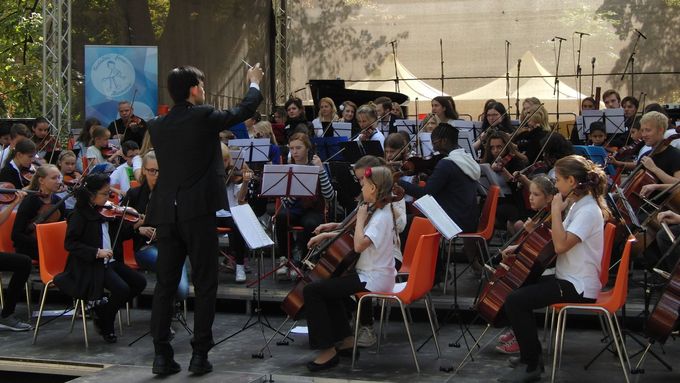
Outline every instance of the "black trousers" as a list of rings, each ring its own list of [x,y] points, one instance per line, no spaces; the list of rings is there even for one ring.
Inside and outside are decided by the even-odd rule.
[[[660,268],[666,271],[671,272],[680,257],[680,246],[676,246],[674,250],[669,253],[662,261],[661,259],[670,248],[673,242],[669,238],[664,230],[659,230],[656,235],[656,245],[648,246],[644,253],[646,267],[651,270],[653,267],[657,267],[657,263],[661,260]],[[675,224],[669,227],[674,236],[678,237],[680,234],[680,225]]]
[[[232,217],[217,217],[217,225],[220,227],[229,227],[232,231],[228,234],[229,238],[229,247],[235,259],[237,265],[243,265],[244,261],[245,255],[247,251],[246,245],[242,235],[238,229]]]
[[[565,280],[558,279],[553,276],[542,277],[537,283],[525,286],[509,294],[504,305],[505,312],[510,322],[520,348],[522,363],[527,364],[530,370],[536,368],[542,351],[533,314],[534,309],[543,308],[555,303],[569,302],[586,303],[591,303],[596,300],[586,298],[577,293],[572,283]]]
[[[351,335],[351,331],[345,303],[349,296],[358,292],[366,291],[364,282],[360,281],[357,274],[352,273],[341,277],[333,278],[310,283],[303,289],[304,302],[309,334],[308,333],[310,347],[314,349],[324,349],[333,347],[335,343]],[[370,310],[371,306],[365,305],[364,310]]]
[[[213,214],[171,224],[162,224],[157,227],[157,244],[159,252],[157,262],[157,279],[152,306],[151,329],[156,354],[171,356],[175,354],[169,342],[171,316],[173,312],[173,304],[187,253],[191,264],[192,278],[195,290],[194,331],[193,338],[191,342],[194,353],[206,355],[213,345],[212,325],[214,320],[218,273],[218,243],[216,233],[216,218]]]
[[[113,333],[116,313],[130,300],[141,293],[146,286],[146,279],[144,275],[128,267],[122,262],[117,261],[109,264],[105,270],[104,279],[104,286],[110,293],[108,301],[105,305],[97,307],[96,312],[101,320],[102,329],[107,333]]]
[[[7,289],[5,290],[4,301],[4,306],[0,315],[6,317],[14,313],[17,302],[21,299],[22,292],[25,284],[30,274],[32,267],[31,258],[23,254],[9,253],[0,253],[0,271],[9,271],[13,273]]]
[[[288,209],[282,208],[276,216],[276,231],[279,255],[285,257],[288,253],[288,232],[289,226],[297,225],[304,227],[304,231],[297,233],[298,239],[297,244],[301,249],[306,249],[307,242],[311,239],[311,234],[316,227],[323,223],[323,216],[322,212],[310,209],[300,212],[292,212],[288,215]],[[290,248],[292,252],[293,247]]]

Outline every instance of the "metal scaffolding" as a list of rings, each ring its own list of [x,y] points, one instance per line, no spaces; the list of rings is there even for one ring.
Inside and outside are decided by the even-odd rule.
[[[42,67],[43,71],[42,94],[42,114],[49,122],[51,127],[64,134],[70,132],[71,126],[71,108],[72,104],[71,81],[71,0],[42,0],[43,34]]]
[[[274,0],[273,3],[275,26],[275,47],[274,51],[275,79],[275,94],[274,101],[276,105],[281,105],[288,99],[290,82],[290,72],[288,52],[287,31],[289,27],[289,18],[286,11],[286,0]]]

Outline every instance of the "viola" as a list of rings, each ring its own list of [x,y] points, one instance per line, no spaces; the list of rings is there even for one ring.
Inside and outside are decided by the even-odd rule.
[[[122,207],[108,201],[104,206],[98,207],[98,211],[101,215],[107,219],[112,220],[116,218],[121,218],[126,221],[133,223],[135,223],[139,221],[141,217],[139,212],[135,209],[130,207]]]
[[[411,157],[403,162],[400,171],[404,174],[402,175],[410,176],[422,173],[431,174],[434,169],[435,165],[442,159],[446,158],[446,155],[442,154],[438,154],[430,157],[431,158],[426,159],[416,156]]]
[[[304,305],[303,290],[306,285],[315,281],[341,276],[353,268],[359,257],[358,253],[354,252],[354,242],[352,234],[356,221],[356,216],[360,205],[341,222],[335,236],[321,243],[310,251],[303,261],[303,266],[306,270],[295,286],[284,299],[281,306],[289,317],[297,320]],[[374,211],[383,207],[388,203],[400,200],[404,194],[398,194],[376,202],[369,210],[369,217]],[[392,190],[398,192],[399,188]]]
[[[126,129],[129,128],[130,128],[134,130],[138,128],[142,121],[141,118],[135,115],[132,115],[128,120],[126,124]]]
[[[614,155],[615,159],[620,161],[626,158],[634,157],[643,148],[645,144],[643,140],[639,140],[632,144],[619,148]]]
[[[26,168],[22,167],[20,169],[20,174],[22,181],[22,185],[23,183],[26,187],[31,181],[36,172],[35,168],[32,166]]]

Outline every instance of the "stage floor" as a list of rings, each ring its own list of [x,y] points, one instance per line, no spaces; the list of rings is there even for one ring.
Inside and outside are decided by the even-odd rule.
[[[306,334],[292,334],[293,341],[287,346],[272,344],[261,360],[252,357],[264,344],[264,338],[259,326],[253,327],[215,347],[209,354],[216,371],[203,377],[191,377],[192,381],[219,382],[337,382],[365,381],[420,382],[488,382],[507,371],[507,356],[494,351],[495,338],[502,329],[490,329],[481,343],[488,345],[456,375],[440,371],[440,367],[458,366],[467,350],[463,340],[460,348],[448,347],[461,333],[459,322],[451,317],[453,290],[443,294],[440,287],[433,290],[433,299],[443,326],[439,335],[442,357],[438,359],[433,342],[429,342],[418,354],[422,373],[416,373],[407,339],[397,310],[393,310],[380,354],[376,354],[375,347],[363,350],[356,369],[351,371],[349,360],[345,359],[333,370],[313,375],[306,370],[305,363],[313,358],[314,352],[308,349]],[[37,345],[31,345],[32,333],[0,332],[0,382],[55,382],[73,379],[77,382],[142,382],[155,379],[150,370],[153,357],[153,348],[149,335],[131,346],[127,344],[148,331],[150,297],[154,286],[154,274],[147,274],[149,283],[137,308],[132,310],[131,327],[125,325],[116,345],[106,344],[94,331],[94,327],[89,321],[90,347],[87,351],[84,346],[81,321],[76,322],[74,332],[69,334],[70,321],[66,318],[60,318],[42,327]],[[560,382],[623,381],[616,356],[607,352],[586,372],[582,366],[603,346],[596,318],[588,315],[576,316],[569,322]],[[243,312],[252,308],[256,289],[233,283],[233,274],[221,271],[218,298],[218,313],[213,327],[216,342],[240,329],[249,318]],[[284,319],[277,305],[292,287],[292,282],[267,279],[262,282],[261,293],[267,318],[273,327],[277,327]],[[176,358],[185,371],[163,380],[169,382],[186,381],[189,375],[186,371],[191,354],[190,335],[174,321]],[[458,279],[459,303],[464,323],[468,323],[475,315],[471,308],[479,281],[468,272]],[[645,365],[646,374],[639,376],[642,382],[680,381],[680,373],[667,371],[650,356]],[[423,305],[416,304],[412,314],[415,321],[412,325],[414,341],[419,346],[429,335],[429,327],[425,319]],[[631,286],[631,297],[627,306],[627,316],[636,318],[642,309],[642,288]],[[680,351],[680,345],[671,338],[663,350],[668,363],[674,366]],[[57,294],[48,296],[48,309],[63,310],[65,300]],[[39,380],[40,375],[31,375],[30,379],[19,373],[5,373],[1,371],[15,371],[50,374],[45,380]],[[471,326],[472,333],[477,336],[485,329],[480,322]],[[631,355],[641,348],[628,337],[628,347]],[[26,316],[26,307],[22,302],[17,308],[17,315]],[[548,382],[551,359],[545,355],[548,372],[542,380]],[[640,321],[632,319],[626,323],[637,330]],[[36,284],[33,309],[37,309],[37,288],[42,287]],[[661,354],[663,349],[657,345],[652,349]],[[265,337],[274,333],[265,327]],[[541,323],[543,317],[539,312],[536,318]],[[189,310],[189,325],[193,315]],[[468,334],[468,344],[474,342]]]

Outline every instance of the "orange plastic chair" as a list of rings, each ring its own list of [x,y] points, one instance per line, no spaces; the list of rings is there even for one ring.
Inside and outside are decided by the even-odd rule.
[[[555,339],[551,382],[555,382],[558,368],[558,363],[561,363],[561,355],[563,347],[564,337],[566,326],[566,318],[568,311],[575,310],[581,310],[595,312],[606,316],[606,321],[611,338],[614,342],[625,379],[626,382],[630,382],[628,373],[631,369],[630,362],[616,314],[625,304],[628,292],[628,276],[630,264],[630,255],[632,244],[635,240],[634,236],[629,236],[624,248],[619,265],[614,286],[612,290],[600,293],[595,303],[590,304],[582,303],[564,303],[556,304],[552,306],[555,310],[559,312],[557,323]]]
[[[361,313],[362,304],[366,298],[375,298],[383,300],[390,300],[398,302],[401,310],[402,317],[417,371],[421,372],[419,366],[406,314],[406,306],[421,299],[431,290],[434,283],[435,273],[440,237],[439,233],[420,236],[413,259],[411,271],[407,282],[397,284],[392,292],[363,292],[355,295],[359,298],[356,318],[353,351],[352,368],[355,366],[358,334],[360,325],[359,320]],[[425,303],[432,334],[439,357],[440,351],[429,302],[426,298]],[[384,313],[384,304],[381,314],[377,348],[379,352],[382,335],[382,328]]]
[[[129,268],[139,271],[140,267],[136,261],[134,249],[134,244],[132,238],[127,240],[123,241],[123,248],[124,262]]]
[[[476,239],[478,248],[481,254],[486,254],[487,259],[484,259],[484,255],[482,255],[482,262],[487,263],[490,254],[487,243],[491,240],[493,236],[497,209],[498,205],[498,200],[500,193],[500,187],[496,185],[491,185],[489,187],[479,223],[477,232],[469,233],[461,233],[456,236],[462,239],[467,238]],[[448,278],[449,272],[445,273],[445,278],[443,292],[445,295],[448,284]],[[451,251],[449,251],[447,255],[446,267],[450,264]],[[484,245],[482,249],[481,243]]]
[[[54,276],[60,273],[64,270],[69,253],[65,250],[64,245],[67,225],[66,221],[61,221],[52,223],[40,224],[36,226],[36,235],[38,244],[38,248],[40,269],[40,276],[44,286],[40,304],[39,312],[34,332],[33,340],[33,344],[36,343],[45,302],[48,289],[54,285],[53,282]],[[89,347],[85,309],[85,301],[78,298],[75,302],[75,309],[73,315],[74,320],[79,306],[81,311],[83,324],[83,329],[85,341],[85,348]]]
[[[428,219],[423,217],[414,217],[410,227],[403,254],[402,263],[398,273],[401,274],[406,274],[410,273],[411,266],[419,240],[422,235],[427,235],[437,233],[436,229]]]

